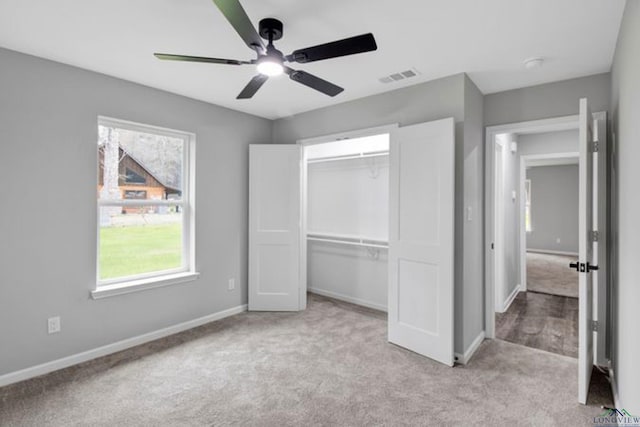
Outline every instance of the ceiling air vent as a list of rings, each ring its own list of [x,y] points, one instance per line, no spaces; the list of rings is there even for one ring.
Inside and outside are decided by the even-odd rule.
[[[380,82],[385,84],[394,82],[414,77],[420,74],[415,68],[395,73],[379,78]]]

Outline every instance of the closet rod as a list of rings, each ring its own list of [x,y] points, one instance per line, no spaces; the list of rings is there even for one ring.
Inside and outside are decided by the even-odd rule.
[[[387,156],[389,155],[388,150],[383,152],[379,152],[363,153],[352,155],[337,156],[331,157],[327,157],[315,159],[310,159],[306,162],[310,164],[313,163],[318,163],[334,161],[367,158]]]
[[[321,237],[307,236],[307,240],[314,241],[322,242],[339,244],[355,246],[385,249],[388,249],[388,244],[382,243],[371,243],[367,242],[367,239],[349,240],[343,240],[338,237],[333,238],[329,237]]]

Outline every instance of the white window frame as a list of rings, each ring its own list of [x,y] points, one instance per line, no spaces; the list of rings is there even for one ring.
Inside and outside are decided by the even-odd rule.
[[[165,136],[182,139],[184,143],[183,154],[183,172],[182,195],[181,200],[144,200],[126,199],[110,200],[97,197],[96,222],[97,235],[96,248],[96,281],[95,286],[91,293],[92,298],[96,299],[196,280],[199,276],[195,269],[195,134],[166,128],[102,116],[98,116],[96,129],[100,126],[117,128],[131,131]],[[182,264],[179,268],[134,275],[105,280],[99,280],[100,256],[100,208],[107,206],[180,206],[182,213]]]

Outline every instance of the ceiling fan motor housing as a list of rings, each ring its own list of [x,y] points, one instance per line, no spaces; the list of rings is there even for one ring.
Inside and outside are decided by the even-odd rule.
[[[259,35],[266,40],[270,41],[278,40],[282,38],[283,34],[283,23],[275,18],[264,18],[259,23]]]

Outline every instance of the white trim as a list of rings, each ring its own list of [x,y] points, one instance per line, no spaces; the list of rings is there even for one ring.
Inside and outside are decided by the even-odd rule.
[[[348,296],[330,291],[324,290],[317,288],[309,288],[308,291],[315,294],[358,305],[373,309],[384,312],[387,312],[387,306],[361,299]]]
[[[183,156],[182,175],[187,178],[183,180],[181,198],[177,200],[132,200],[124,199],[110,200],[97,198],[96,257],[96,282],[93,288],[92,298],[100,298],[99,294],[111,295],[103,290],[120,289],[126,286],[135,286],[130,292],[171,284],[166,281],[168,273],[179,273],[186,277],[191,274],[197,276],[195,269],[195,162],[196,137],[195,133],[177,130],[102,116],[97,116],[97,125],[143,133],[172,137],[183,141]],[[124,277],[118,277],[104,280],[100,280],[100,223],[101,207],[108,206],[180,206],[182,210],[182,265],[178,268],[167,271],[156,271]],[[157,284],[151,286],[148,278],[153,278]],[[110,294],[116,294],[129,293],[124,291]]]
[[[188,321],[151,332],[79,353],[59,359],[24,369],[6,374],[0,376],[0,387],[42,375],[71,366],[107,355],[184,331],[243,312],[247,310],[247,305],[245,304]]]
[[[503,301],[502,307],[502,311],[499,313],[503,313],[507,311],[517,296],[518,293],[522,291],[522,288],[520,284],[517,284],[514,288],[510,295],[507,297],[505,301]]]
[[[613,369],[612,365],[610,360],[608,364],[609,366],[609,377],[611,385],[611,388],[613,396],[614,407],[617,408],[621,408],[623,407],[621,402],[620,401],[617,382],[614,367]]]
[[[526,172],[526,159],[530,157],[521,154],[519,165],[519,173],[518,182],[520,194],[519,202],[519,214],[518,218],[519,234],[520,279],[521,289],[526,292],[528,287],[527,280],[527,267],[526,259],[527,233],[531,232],[526,230],[526,199],[527,195],[525,194]],[[531,226],[531,230],[533,230],[533,222]],[[532,216],[530,221],[534,221]],[[530,208],[530,214],[533,212]]]
[[[97,117],[99,126],[111,127],[143,133],[150,132],[160,133],[173,138],[183,138],[186,136],[196,136],[191,132],[168,128],[155,125],[145,124],[122,119],[99,115]]]
[[[527,247],[526,252],[529,252],[547,254],[561,255],[574,256],[578,256],[578,252],[563,251],[559,251],[543,249],[534,249],[528,248]]]
[[[318,294],[352,303],[361,305],[378,310],[387,311],[387,307],[365,301],[357,300],[347,300],[343,298],[351,298],[336,294],[327,295],[324,291],[310,288],[308,283],[307,248],[307,229],[308,225],[307,216],[307,196],[308,174],[308,164],[310,160],[305,147],[311,145],[333,142],[339,140],[358,138],[386,134],[392,135],[393,131],[399,128],[399,123],[393,123],[391,124],[330,134],[296,140],[296,143],[301,146],[301,185],[300,187],[301,195],[300,199],[301,203],[301,218],[300,249],[301,253],[300,264],[300,310],[306,309],[307,305],[307,292],[314,292]]]
[[[563,116],[554,118],[529,121],[508,124],[491,126],[487,127],[487,133],[500,134],[506,133],[529,134],[545,133],[568,130],[578,129],[578,125],[579,115],[572,115],[568,116]]]
[[[307,296],[308,284],[307,263],[308,259],[307,252],[306,232],[307,228],[307,209],[308,199],[307,195],[308,181],[308,153],[305,149],[304,145],[300,145],[300,157],[301,161],[300,172],[300,216],[299,245],[300,251],[299,286],[299,310],[306,310],[307,306]]]
[[[498,299],[504,293],[505,283],[505,245],[506,241],[505,236],[503,211],[505,210],[504,199],[504,180],[505,172],[504,157],[507,147],[504,141],[495,138],[493,154],[494,165],[493,206],[494,217],[493,228],[493,236],[491,239],[494,244],[493,254],[494,254],[493,262],[494,292],[495,298],[493,311],[500,311],[504,305],[504,301]]]
[[[486,127],[485,138],[485,330],[486,338],[495,338],[495,306],[494,261],[494,252],[491,247],[492,240],[494,236],[494,205],[495,201],[494,192],[494,149],[496,136],[500,134],[513,133],[522,134],[541,133],[574,129],[578,129],[578,115],[560,117]],[[522,281],[522,267],[521,270],[521,286],[526,289],[526,278]],[[521,247],[526,240],[521,240]],[[520,196],[522,200],[522,190]],[[522,264],[522,255],[520,261]]]
[[[370,136],[385,134],[391,134],[393,130],[397,129],[399,127],[398,123],[362,129],[354,130],[319,136],[308,138],[300,139],[296,142],[303,146],[333,142],[338,140],[360,138]]]
[[[183,272],[181,273],[160,276],[156,275],[152,277],[148,278],[116,283],[108,285],[102,285],[96,289],[90,292],[91,296],[94,300],[113,296],[120,295],[152,289],[171,285],[185,283],[199,279],[199,273],[195,272]]]
[[[454,353],[456,363],[466,365],[471,359],[480,346],[483,342],[485,338],[485,331],[481,331],[480,333],[474,340],[464,353],[465,354]]]
[[[121,206],[125,207],[126,206],[138,207],[139,206],[178,206],[185,207],[186,203],[181,199],[176,200],[164,199],[155,200],[153,199],[98,199],[98,206],[100,207]]]

